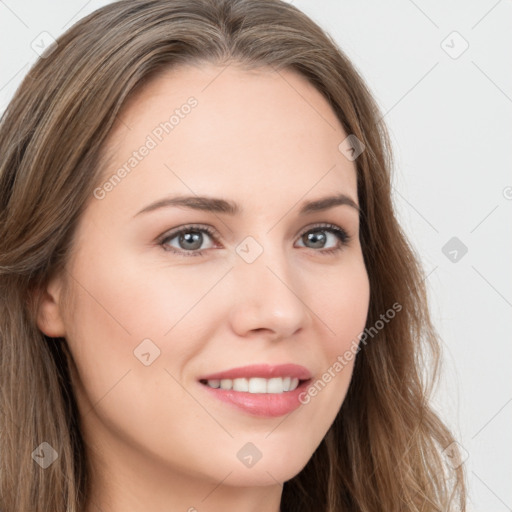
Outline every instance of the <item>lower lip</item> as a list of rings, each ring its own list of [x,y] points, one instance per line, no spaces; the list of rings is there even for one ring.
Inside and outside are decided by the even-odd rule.
[[[307,388],[310,381],[308,380],[300,383],[298,387],[294,390],[281,393],[256,393],[242,392],[231,390],[226,390],[219,388],[213,388],[200,382],[199,385],[216,398],[235,406],[245,412],[256,416],[267,417],[279,417],[290,413],[298,408],[302,404],[298,398]]]

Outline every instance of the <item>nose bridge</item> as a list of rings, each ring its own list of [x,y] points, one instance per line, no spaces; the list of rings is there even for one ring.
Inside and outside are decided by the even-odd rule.
[[[235,289],[233,299],[232,320],[235,328],[241,332],[254,329],[268,329],[273,331],[277,336],[282,337],[290,336],[298,329],[304,326],[308,316],[308,308],[300,297],[301,291],[301,285],[298,272],[282,244],[277,237],[268,236],[257,239],[248,235],[236,248],[237,255],[233,271],[234,285]]]

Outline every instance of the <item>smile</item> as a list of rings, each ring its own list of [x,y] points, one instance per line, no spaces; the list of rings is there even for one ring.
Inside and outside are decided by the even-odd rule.
[[[215,389],[231,390],[239,392],[274,394],[278,394],[295,390],[298,386],[300,381],[297,377],[293,378],[289,377],[276,377],[267,379],[259,377],[247,378],[223,379],[200,380],[201,383]]]

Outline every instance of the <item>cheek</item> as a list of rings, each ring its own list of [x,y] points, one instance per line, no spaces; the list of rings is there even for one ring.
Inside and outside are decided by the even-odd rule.
[[[96,260],[92,254],[74,273],[81,284],[78,288],[80,309],[78,318],[88,329],[105,332],[114,343],[116,339],[130,339],[132,343],[148,337],[161,338],[193,308],[218,279],[219,272],[211,273],[189,270],[193,267],[162,268],[162,264],[150,268],[128,258],[113,258],[115,264],[106,260]]]
[[[160,339],[164,331],[170,327],[170,320],[165,325],[165,318],[157,317],[164,312],[163,302],[170,312],[175,306],[170,299],[173,295],[169,292],[166,297],[158,294],[158,289],[153,288],[143,275],[112,251],[112,247],[106,247],[104,254],[111,256],[109,260],[97,251],[84,252],[74,265],[70,272],[74,279],[74,301],[66,313],[67,337],[69,346],[78,370],[81,385],[86,387],[88,401],[96,403],[108,394],[115,395],[127,387],[127,382],[136,378],[138,373],[147,369],[135,355],[134,350],[146,339]]]
[[[162,272],[149,273],[133,268],[121,258],[108,261],[91,254],[80,261],[71,272],[77,284],[73,304],[67,314],[68,342],[78,373],[74,386],[88,438],[93,443],[103,443],[101,435],[96,433],[101,425],[129,443],[150,446],[156,450],[155,441],[163,438],[180,439],[180,431],[168,427],[184,421],[182,410],[186,409],[189,422],[201,415],[201,409],[190,397],[185,389],[176,382],[183,379],[182,368],[194,349],[191,343],[183,343],[184,332],[181,323],[172,329],[195,300],[194,285],[187,285],[186,281],[164,281]],[[181,447],[173,444],[166,453],[180,452]]]
[[[353,340],[359,340],[358,336],[364,329],[368,312],[370,296],[370,290],[369,279],[362,258],[356,257],[347,261],[345,265],[326,273],[321,277],[322,281],[318,282],[316,294],[311,293],[312,300],[308,304],[314,312],[323,321],[326,330],[325,341],[326,352],[332,357],[334,352],[338,353],[350,346]]]
[[[111,257],[109,261],[97,252],[84,254],[71,271],[76,283],[74,305],[67,313],[68,342],[79,372],[80,380],[87,388],[88,399],[94,404],[107,393],[120,396],[128,391],[133,399],[140,398],[140,403],[152,403],[146,397],[154,395],[155,389],[169,389],[169,381],[173,382],[166,369],[177,379],[182,381],[184,364],[202,347],[193,340],[204,338],[204,333],[219,316],[213,309],[216,299],[203,300],[225,271],[219,268],[199,271],[190,266],[164,268],[161,263],[147,266],[109,250],[105,250]],[[179,386],[172,386],[175,393],[180,393]]]
[[[360,342],[360,336],[364,330],[368,312],[370,296],[370,288],[368,276],[362,258],[355,258],[344,265],[323,276],[318,288],[321,292],[315,295],[311,294],[312,300],[307,304],[320,319],[324,327],[321,342],[322,365],[320,374],[301,401],[305,404],[312,402],[329,412],[324,419],[326,426],[333,420],[343,401],[351,381],[352,373]]]

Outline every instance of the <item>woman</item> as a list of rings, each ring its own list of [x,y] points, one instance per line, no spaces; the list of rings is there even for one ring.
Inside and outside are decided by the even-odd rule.
[[[256,510],[261,511],[410,511],[465,510],[463,465],[445,462],[444,449],[456,458],[458,445],[427,402],[439,360],[438,338],[429,318],[422,270],[395,217],[390,192],[391,148],[375,102],[354,67],[321,29],[290,4],[273,0],[124,0],[99,9],[63,34],[25,78],[3,117],[0,133],[2,336],[0,468],[2,511]],[[432,381],[424,381],[424,365],[432,371]]]

